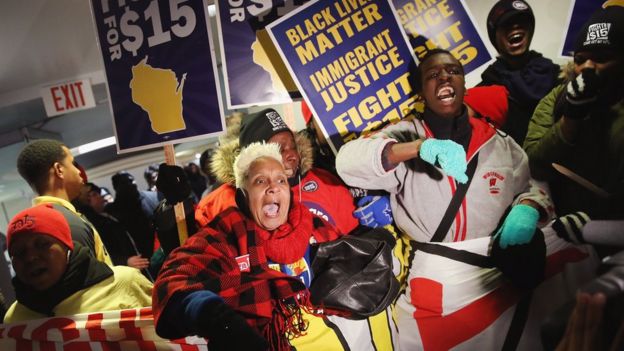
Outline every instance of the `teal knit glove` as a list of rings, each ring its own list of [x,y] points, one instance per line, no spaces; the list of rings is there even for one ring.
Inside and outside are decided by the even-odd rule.
[[[500,236],[500,247],[504,249],[511,245],[516,245],[529,243],[534,235],[539,217],[539,212],[534,208],[527,205],[519,204],[512,207],[503,224],[494,236]]]
[[[469,180],[465,173],[467,168],[466,158],[466,154],[463,147],[459,144],[451,140],[443,140],[430,138],[425,140],[422,144],[419,152],[420,158],[429,163],[435,165],[437,160],[439,165],[448,175],[453,177],[460,183],[464,184]]]

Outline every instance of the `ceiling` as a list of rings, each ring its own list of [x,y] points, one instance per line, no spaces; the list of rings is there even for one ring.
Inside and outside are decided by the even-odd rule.
[[[30,189],[17,173],[15,163],[18,155],[28,139],[52,138],[61,140],[70,148],[114,135],[110,110],[105,85],[103,66],[90,11],[90,0],[23,0],[23,1],[0,1],[0,160],[0,203],[19,197],[28,197],[32,193]],[[39,89],[45,85],[71,80],[87,78],[91,80],[96,103],[95,108],[50,118],[46,115]],[[161,161],[162,149],[117,155],[115,145],[77,157],[77,161],[86,168],[90,178],[92,169],[96,169],[96,173],[101,173],[102,165],[124,159],[129,160],[154,159],[153,153],[158,153],[156,159]],[[187,143],[176,146],[176,151],[192,150],[186,154],[205,149],[207,143],[215,140],[208,140],[203,142]],[[124,166],[130,165],[125,161]]]

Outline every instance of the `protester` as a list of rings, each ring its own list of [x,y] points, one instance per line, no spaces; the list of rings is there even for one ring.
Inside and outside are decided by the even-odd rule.
[[[467,222],[469,228],[464,228],[463,220],[452,227],[444,241],[455,241],[490,235],[497,226],[499,219],[512,203],[533,219],[533,229],[539,220],[544,221],[549,218],[550,209],[548,198],[530,187],[530,179],[526,154],[511,138],[501,136],[489,125],[481,119],[469,117],[463,104],[464,86],[464,73],[460,63],[445,51],[437,49],[424,57],[416,73],[422,84],[421,93],[427,106],[421,119],[400,122],[390,126],[369,138],[362,138],[348,143],[342,147],[337,156],[337,169],[342,178],[350,185],[388,190],[391,194],[392,206],[396,224],[416,241],[429,241],[458,183],[465,183],[469,180],[465,173],[467,162],[475,156],[479,159],[474,178],[483,180],[473,183],[466,196],[465,216],[475,218]],[[525,239],[529,239],[533,231],[529,230]],[[365,155],[357,158],[349,157],[354,154]],[[437,165],[449,176],[444,177]]]
[[[489,38],[499,55],[494,63],[487,67],[482,76],[482,82],[478,85],[504,85],[509,92],[509,109],[505,122],[500,129],[509,134],[518,144],[522,145],[527,131],[529,121],[537,104],[558,82],[560,67],[536,51],[530,50],[530,46],[535,30],[535,18],[531,8],[525,0],[500,0],[494,4],[487,17],[487,29]]]
[[[358,221],[352,216],[355,208],[351,194],[340,180],[327,171],[312,167],[312,149],[308,139],[300,135],[295,135],[287,126],[280,115],[274,109],[266,109],[257,113],[247,116],[242,119],[238,141],[234,139],[220,146],[213,157],[212,169],[219,180],[224,184],[201,200],[195,213],[195,218],[201,227],[206,225],[219,213],[229,207],[235,205],[234,198],[235,191],[234,182],[233,161],[239,150],[254,142],[274,142],[280,144],[286,170],[293,195],[294,202],[301,202],[312,211],[315,215],[324,219],[336,226],[341,233],[348,233],[358,225]]]
[[[593,219],[624,219],[624,130],[624,8],[620,6],[610,6],[596,11],[581,29],[575,42],[573,67],[569,81],[556,87],[540,102],[531,120],[524,147],[530,159],[532,175],[537,178],[548,181],[558,213],[565,214],[582,210]]]
[[[152,164],[148,166],[147,166],[144,171],[144,178],[147,184],[147,191],[151,191],[156,192],[157,190],[156,186],[156,182],[158,178],[158,164]]]
[[[96,228],[101,235],[103,241],[107,248],[112,261],[114,265],[125,265],[136,268],[140,270],[149,267],[149,260],[141,256],[132,238],[123,224],[116,218],[105,211],[107,203],[101,193],[101,188],[92,183],[85,183],[78,199],[78,203],[76,207],[83,213]]]
[[[114,203],[107,206],[106,211],[119,220],[129,232],[133,239],[142,257],[146,258],[150,258],[154,250],[155,236],[155,232],[152,221],[154,211],[157,207],[159,202],[155,192],[145,191],[139,191],[132,175],[125,171],[121,171],[112,176],[111,180],[116,193]]]
[[[101,196],[102,196],[106,203],[106,205],[112,204],[114,202],[114,198],[110,191],[107,187],[101,186],[103,187],[100,187]]]
[[[206,189],[206,179],[201,173],[200,169],[198,165],[190,161],[184,169],[185,173],[194,195],[195,199],[201,199],[203,194]]]
[[[111,267],[95,259],[91,253],[81,244],[72,240],[70,227],[63,214],[50,204],[42,204],[22,211],[15,216],[8,225],[7,233],[8,245],[16,275],[13,280],[17,301],[10,307],[5,316],[4,323],[10,323],[53,316],[73,315],[83,313],[143,307],[150,305],[152,284],[135,269],[123,266]]]
[[[33,205],[45,203],[50,203],[64,215],[70,226],[72,239],[80,243],[93,253],[98,260],[113,265],[98,232],[88,220],[76,210],[70,201],[78,197],[83,183],[80,170],[75,166],[74,158],[68,148],[59,141],[47,139],[40,139],[27,144],[18,155],[17,168],[20,174],[38,196],[33,199]]]
[[[484,119],[498,128],[504,124],[508,114],[508,91],[504,86],[492,85],[493,86],[474,87],[467,90],[464,101],[470,116],[477,116]],[[385,226],[393,223],[392,211],[390,207],[389,194],[385,191],[350,187],[349,189],[355,200],[358,208],[354,211],[354,215],[362,226],[374,227]],[[326,139],[322,134],[315,120],[312,116],[312,112],[304,101],[301,108],[307,127],[301,132],[306,134],[311,141],[314,152],[315,167],[320,167],[338,176],[335,167],[336,162],[335,156],[329,146]]]
[[[158,267],[158,271],[165,258],[174,249],[180,246],[183,242],[181,238],[174,207],[177,203],[182,203],[184,210],[186,229],[185,237],[190,236],[197,232],[197,226],[194,219],[194,198],[191,187],[186,177],[186,172],[179,166],[162,163],[159,167],[159,178],[157,184],[157,188],[165,196],[154,213],[154,224],[163,254],[163,258]]]
[[[317,219],[300,203],[292,200],[286,169],[282,162],[283,157],[277,144],[252,143],[244,148],[237,157],[234,165],[237,207],[231,207],[217,215],[210,226],[202,228],[182,246],[171,253],[157,279],[153,297],[157,334],[169,338],[177,338],[189,335],[198,335],[209,338],[209,349],[220,350],[232,349],[249,350],[290,350],[289,340],[306,336],[313,337],[300,307],[305,306],[308,293],[306,287],[311,282],[310,259],[310,240],[322,242],[338,238],[341,234],[324,221]],[[338,337],[334,334],[315,341],[328,345]]]
[[[415,72],[416,91],[425,99],[425,111],[421,118],[402,121],[386,127],[370,137],[351,141],[342,147],[337,156],[337,171],[346,183],[353,186],[385,190],[389,192],[396,226],[416,242],[461,242],[493,235],[492,252],[495,263],[515,285],[529,288],[538,284],[543,276],[544,245],[543,238],[535,234],[538,223],[545,223],[552,215],[552,207],[543,192],[532,186],[526,153],[510,138],[502,136],[490,125],[481,119],[468,116],[463,101],[465,86],[463,66],[448,51],[437,49],[429,52],[422,60]],[[421,318],[420,313],[412,314],[415,292],[412,279],[414,274],[427,268],[412,264],[406,293],[399,298],[398,308],[404,310],[403,328],[414,328],[414,318]],[[399,319],[401,347],[408,350],[418,346],[412,329],[403,330]],[[451,201],[459,190],[467,187],[465,198],[457,198],[457,207],[449,211]],[[521,267],[516,266],[519,260],[528,261]]]

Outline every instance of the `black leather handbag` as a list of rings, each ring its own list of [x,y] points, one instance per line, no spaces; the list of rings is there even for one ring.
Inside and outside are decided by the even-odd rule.
[[[330,242],[318,244],[315,256],[312,263],[312,269],[314,277],[310,287],[311,301],[314,305],[325,310],[326,314],[337,314],[352,319],[363,319],[375,315],[384,310],[395,300],[399,291],[399,283],[392,270],[392,252],[395,242],[394,236],[388,231],[382,228],[367,228],[362,232],[345,236]]]

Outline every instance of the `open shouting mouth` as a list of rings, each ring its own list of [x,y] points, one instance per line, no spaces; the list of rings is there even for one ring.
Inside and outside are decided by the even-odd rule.
[[[439,100],[445,105],[449,105],[452,104],[455,99],[456,94],[454,88],[451,86],[447,85],[439,88],[436,95]]]
[[[265,216],[271,218],[277,218],[281,207],[280,201],[276,199],[272,199],[268,202],[265,202],[262,207],[262,211]]]

